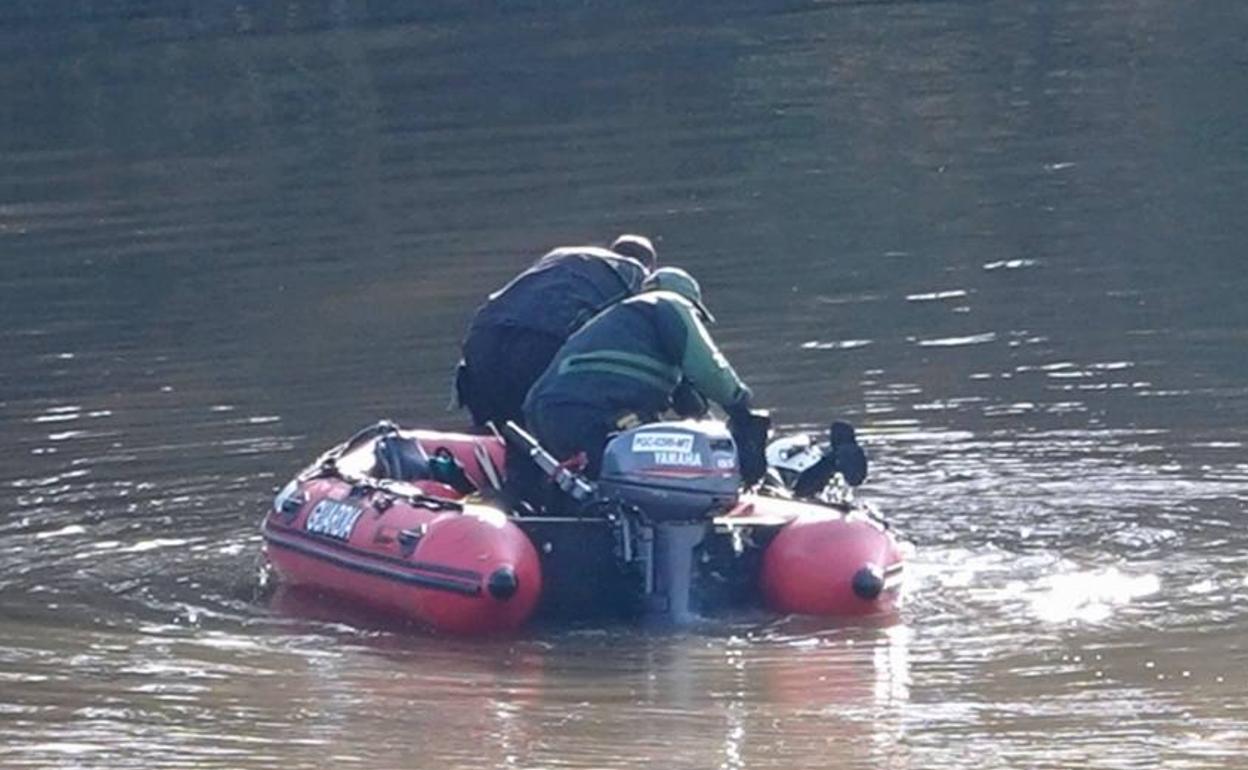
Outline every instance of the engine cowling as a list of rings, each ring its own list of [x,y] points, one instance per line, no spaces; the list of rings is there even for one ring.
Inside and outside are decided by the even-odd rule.
[[[640,508],[651,521],[693,521],[709,518],[730,508],[738,499],[741,481],[735,442],[726,427],[718,421],[690,421],[647,424],[621,433],[611,440],[606,447],[598,485],[601,496]]]

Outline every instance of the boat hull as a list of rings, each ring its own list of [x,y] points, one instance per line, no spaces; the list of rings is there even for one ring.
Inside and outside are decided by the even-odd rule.
[[[716,520],[722,527],[750,529],[754,538],[765,542],[756,572],[752,577],[759,590],[759,598],[767,609],[779,613],[835,617],[851,617],[890,613],[900,607],[904,560],[903,546],[890,529],[863,508],[839,507],[763,495],[744,496],[737,509]]]
[[[417,506],[377,490],[363,494],[343,480],[317,479],[297,486],[287,512],[275,509],[267,516],[262,529],[268,559],[281,582],[327,591],[397,616],[450,633],[476,635],[510,631],[522,625],[531,616],[541,593],[541,568],[531,541],[500,510],[482,505]]]
[[[374,477],[372,441],[364,440],[312,465],[279,494],[262,527],[267,556],[280,582],[335,594],[367,608],[451,634],[484,635],[514,631],[536,615],[560,619],[635,618],[665,610],[710,615],[730,607],[762,607],[780,613],[846,618],[895,612],[899,603],[904,551],[892,531],[864,508],[794,500],[781,491],[742,494],[728,511],[696,521],[653,522],[642,511],[613,506],[605,499],[573,516],[528,509],[513,512],[474,501],[447,484],[430,479],[398,481]],[[497,438],[414,430],[403,435],[417,440],[428,455],[448,454],[471,485],[484,490],[502,479],[506,450]],[[679,529],[684,556],[675,561],[664,561],[674,527]]]

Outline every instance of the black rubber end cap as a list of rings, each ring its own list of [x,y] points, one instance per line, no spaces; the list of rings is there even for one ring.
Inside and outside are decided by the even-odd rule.
[[[868,566],[862,568],[855,573],[851,583],[853,592],[860,598],[866,600],[874,600],[882,593],[884,586],[884,579],[874,567]]]
[[[489,577],[487,583],[487,589],[490,595],[499,601],[506,601],[517,593],[519,586],[519,580],[512,567],[501,567],[493,572]]]

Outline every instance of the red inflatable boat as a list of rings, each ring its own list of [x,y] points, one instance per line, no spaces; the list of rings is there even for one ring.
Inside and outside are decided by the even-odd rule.
[[[577,618],[605,615],[682,619],[731,607],[762,606],[778,612],[835,617],[886,613],[897,606],[903,569],[902,549],[890,529],[867,509],[823,493],[816,499],[795,500],[778,472],[744,492],[732,437],[720,422],[687,422],[649,424],[620,434],[608,445],[600,478],[590,481],[557,464],[524,432],[509,425],[501,436],[400,429],[385,421],[364,430],[319,458],[280,491],[262,526],[267,558],[280,582],[325,591],[447,633],[479,635],[513,630],[535,615]],[[545,490],[536,499],[517,494],[511,481],[527,473]]]

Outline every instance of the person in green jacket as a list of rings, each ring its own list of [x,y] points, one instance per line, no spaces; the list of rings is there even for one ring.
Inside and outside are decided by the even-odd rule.
[[[644,280],[641,292],[599,313],[565,342],[526,397],[524,408],[527,424],[540,443],[561,461],[583,452],[589,461],[585,472],[596,478],[609,434],[636,424],[653,421],[674,405],[698,404],[702,398],[718,404],[734,419],[748,415],[751,392],[713,342],[705,324],[714,320],[702,302],[700,286],[692,276],[678,268],[660,268]],[[687,407],[677,410],[689,415],[700,410]]]

